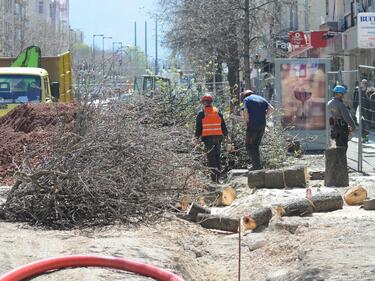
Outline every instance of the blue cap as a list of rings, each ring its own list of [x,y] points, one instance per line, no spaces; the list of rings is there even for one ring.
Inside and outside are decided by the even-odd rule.
[[[345,87],[341,85],[337,85],[333,90],[334,93],[344,94],[346,93],[346,89]]]

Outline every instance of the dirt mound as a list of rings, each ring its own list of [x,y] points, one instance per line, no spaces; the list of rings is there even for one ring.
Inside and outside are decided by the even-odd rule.
[[[13,175],[19,165],[21,164],[26,152],[34,151],[38,152],[31,160],[36,165],[48,152],[50,141],[58,129],[60,124],[70,124],[75,118],[77,107],[75,104],[61,103],[54,103],[52,104],[27,104],[19,106],[0,119],[0,184],[10,185],[14,183]]]

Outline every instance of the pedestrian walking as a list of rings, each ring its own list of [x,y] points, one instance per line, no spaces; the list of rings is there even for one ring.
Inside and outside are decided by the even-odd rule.
[[[221,152],[221,144],[224,137],[227,137],[228,133],[226,125],[223,116],[216,107],[213,106],[213,97],[207,93],[206,95],[202,96],[201,101],[204,108],[197,114],[196,121],[196,128],[195,135],[196,139],[201,141],[204,143],[207,155],[208,166],[210,170],[211,180],[216,183],[218,183],[221,172],[220,156]]]
[[[346,92],[346,88],[341,85],[336,85],[333,90],[334,96],[328,103],[329,122],[331,127],[331,137],[336,143],[336,147],[343,147],[348,148],[349,133],[355,130],[355,123],[353,119],[350,114],[349,110],[343,102],[343,97]]]
[[[245,90],[242,95],[246,96],[243,102],[243,117],[247,128],[246,131],[246,149],[250,159],[252,163],[250,170],[257,170],[262,169],[262,165],[260,157],[259,147],[261,143],[265,131],[266,123],[266,116],[270,114],[274,111],[274,107],[264,98],[260,96],[255,94],[250,90]]]

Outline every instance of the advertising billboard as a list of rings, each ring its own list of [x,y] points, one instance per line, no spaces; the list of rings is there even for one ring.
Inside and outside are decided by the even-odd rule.
[[[357,26],[358,32],[358,48],[375,48],[375,13],[359,13],[357,18],[358,20]]]
[[[307,58],[309,59],[283,59],[275,60],[276,92],[277,105],[280,112],[280,121],[284,128],[288,129],[289,133],[298,137],[305,142],[305,148],[312,149],[324,149],[326,145],[327,120],[326,106],[329,96],[327,89],[327,73],[330,69],[330,64],[328,60]]]

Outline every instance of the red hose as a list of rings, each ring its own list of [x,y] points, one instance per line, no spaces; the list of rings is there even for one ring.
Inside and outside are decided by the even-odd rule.
[[[184,281],[183,279],[168,271],[156,267],[152,265],[145,264],[140,262],[132,261],[121,258],[95,256],[91,255],[78,255],[74,256],[67,256],[45,259],[20,267],[9,272],[0,277],[0,281],[18,281],[35,276],[39,275],[48,271],[59,269],[75,267],[86,267],[90,266],[97,267],[107,267],[132,272],[141,275],[153,278],[159,281]]]

